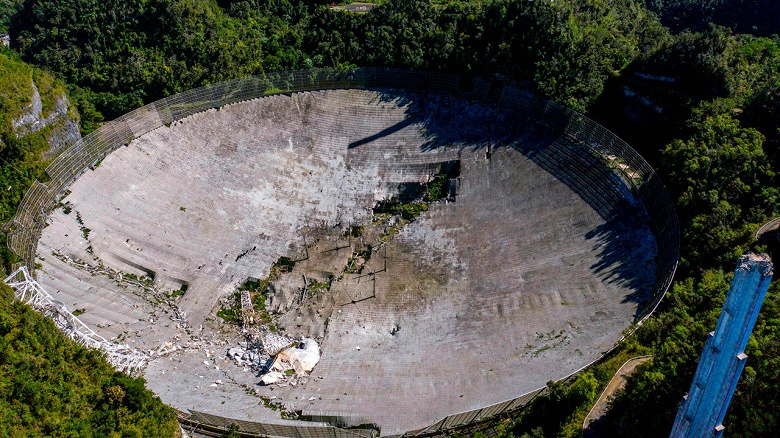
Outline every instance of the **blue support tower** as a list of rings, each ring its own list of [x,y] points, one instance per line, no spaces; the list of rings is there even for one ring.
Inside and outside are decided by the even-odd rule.
[[[721,437],[725,428],[722,423],[747,358],[744,351],[766,294],[772,275],[772,262],[766,254],[747,254],[740,258],[725,302],[714,332],[710,333],[700,360],[690,389],[680,407],[670,436],[675,438],[710,437]]]

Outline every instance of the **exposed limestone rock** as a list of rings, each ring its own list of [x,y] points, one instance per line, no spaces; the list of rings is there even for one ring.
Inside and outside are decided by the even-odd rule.
[[[35,132],[52,125],[52,130],[47,139],[50,145],[49,150],[44,153],[44,158],[52,156],[66,146],[72,144],[81,139],[77,121],[73,116],[73,112],[69,111],[70,103],[64,94],[56,97],[54,110],[47,115],[43,116],[43,103],[38,87],[32,82],[32,91],[31,102],[26,109],[26,112],[12,122],[14,131],[19,138]]]

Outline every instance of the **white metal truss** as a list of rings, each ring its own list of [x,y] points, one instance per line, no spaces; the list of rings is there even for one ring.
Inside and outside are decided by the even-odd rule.
[[[255,314],[249,291],[245,290],[241,292],[241,306],[243,322],[244,326],[246,327],[253,323],[253,319]]]
[[[258,328],[254,323],[255,312],[252,303],[249,291],[245,290],[241,292],[241,307],[243,324],[250,342],[261,345],[264,353],[270,356],[274,356],[286,348],[295,344],[295,340],[287,337],[270,332],[267,327]]]
[[[141,371],[147,364],[149,356],[126,345],[122,345],[111,342],[96,333],[69,311],[42,288],[30,274],[25,265],[21,266],[5,279],[5,283],[15,290],[15,298],[31,306],[37,311],[54,321],[57,327],[69,337],[81,345],[86,347],[100,350],[115,369],[131,374]]]

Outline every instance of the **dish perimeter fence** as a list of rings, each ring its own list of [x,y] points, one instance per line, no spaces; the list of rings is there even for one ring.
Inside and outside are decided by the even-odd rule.
[[[319,69],[280,72],[237,79],[208,85],[168,97],[139,108],[105,124],[59,154],[46,169],[49,180],[32,184],[18,208],[16,215],[8,225],[8,245],[24,262],[30,271],[34,270],[37,246],[48,216],[67,194],[68,187],[85,172],[93,168],[112,151],[155,129],[209,109],[276,94],[333,89],[394,89],[406,91],[448,94],[495,107],[498,111],[554,139],[551,148],[529,152],[528,156],[575,191],[605,218],[625,199],[631,198],[646,214],[657,245],[656,271],[657,275],[652,295],[638,313],[633,327],[637,327],[653,312],[671,284],[678,263],[680,231],[672,200],[661,180],[648,163],[624,141],[592,120],[572,110],[501,82],[439,73],[380,68],[357,68],[345,70]],[[365,436],[365,431],[325,426],[302,427],[252,423],[193,412],[179,415],[184,425],[210,424],[214,430],[227,430],[230,424],[236,424],[246,436],[332,437]],[[469,428],[519,410],[545,389],[540,388],[513,399],[471,411],[448,416],[425,428],[406,432],[403,436],[424,436],[440,434],[448,430]],[[603,172],[593,172],[595,168],[606,169],[611,177],[605,181]],[[337,427],[338,419],[331,419]]]

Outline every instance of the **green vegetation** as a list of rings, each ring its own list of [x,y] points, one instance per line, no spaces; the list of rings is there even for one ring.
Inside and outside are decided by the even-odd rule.
[[[78,211],[76,214],[77,221],[79,225],[80,230],[82,233],[83,238],[86,240],[89,238],[89,233],[92,231],[84,225],[83,219]]]
[[[65,88],[63,84],[40,70],[30,66],[21,61],[16,53],[0,48],[0,164],[0,188],[0,222],[6,223],[12,218],[19,203],[34,180],[45,181],[46,177],[44,170],[48,163],[42,160],[42,153],[49,148],[48,138],[53,129],[51,125],[18,138],[12,123],[28,111],[28,107],[32,102],[33,91],[32,84],[34,79],[38,86],[44,108],[44,116],[53,106],[56,98]],[[0,252],[3,266],[6,270],[18,259],[6,247],[6,235],[0,237],[3,248]]]
[[[145,286],[150,288],[154,286],[154,278],[147,275],[144,275],[140,277],[134,274],[130,273],[123,273],[123,278],[127,280],[131,280],[139,283]]]
[[[227,304],[217,311],[217,316],[221,318],[226,322],[234,324],[241,324],[242,320],[241,295],[242,291],[249,291],[254,310],[259,313],[258,322],[268,325],[272,321],[270,316],[266,310],[265,304],[268,290],[272,282],[277,280],[281,274],[288,273],[294,268],[296,262],[288,257],[282,256],[273,264],[267,277],[256,281],[248,280],[239,287],[228,300]],[[275,329],[272,325],[268,327],[273,331]]]
[[[655,316],[603,361],[567,383],[558,383],[503,429],[504,436],[574,436],[600,389],[629,355],[654,354],[653,360],[639,367],[610,412],[611,433],[629,436],[667,435],[678,405],[688,387],[707,332],[713,328],[737,256],[751,247],[753,233],[762,222],[779,214],[780,124],[780,50],[778,4],[775,0],[577,0],[566,1],[458,0],[387,0],[365,15],[333,10],[326,3],[304,0],[256,1],[175,0],[87,1],[72,2],[9,0],[0,3],[0,33],[7,27],[13,38],[13,51],[0,50],[0,221],[8,221],[32,180],[45,178],[41,154],[47,147],[45,130],[17,139],[9,124],[29,104],[31,79],[36,78],[45,107],[51,107],[55,93],[66,90],[81,116],[81,132],[93,131],[101,122],[156,99],[196,86],[245,75],[296,68],[368,66],[407,67],[504,79],[588,114],[636,147],[658,170],[677,203],[682,229],[682,258],[675,285]],[[735,435],[770,436],[780,428],[780,346],[780,291],[773,284],[748,347],[749,360],[726,420],[727,428]],[[448,197],[448,177],[437,176],[411,198],[381,204],[375,221],[388,224],[381,241],[387,240],[436,201]],[[294,266],[291,259],[279,259],[266,279],[248,284],[256,309],[264,312],[265,292],[271,281]],[[7,269],[15,258],[5,247],[6,235],[0,235],[0,254]],[[224,319],[241,319],[232,306],[219,312]],[[46,412],[30,411],[43,427]],[[363,229],[349,229],[346,236],[361,237]],[[7,307],[14,319],[21,308]]]
[[[374,208],[374,214],[384,214],[397,215],[401,217],[406,221],[410,221],[419,216],[423,212],[428,210],[428,204],[421,201],[410,201],[402,203],[397,199],[379,201]]]
[[[173,436],[179,430],[175,413],[144,387],[144,380],[114,371],[98,352],[81,347],[64,336],[49,320],[18,301],[12,301],[13,293],[6,285],[0,283],[0,391],[0,436],[22,437],[67,436],[107,436],[150,437]]]
[[[439,201],[449,196],[448,190],[448,186],[451,179],[459,176],[459,167],[456,167],[453,171],[436,174],[429,182],[418,184],[410,184],[410,193],[405,193],[400,196],[391,199],[379,201],[372,210],[375,216],[380,219],[385,218],[389,215],[399,216],[407,223],[413,220],[421,214],[429,209],[429,203]],[[397,227],[390,227],[396,232],[390,231],[391,235],[397,233]],[[354,235],[355,231],[353,228],[352,232]]]
[[[321,291],[326,291],[330,290],[333,278],[332,277],[326,281],[319,281],[315,279],[309,279],[308,281],[307,288],[309,295],[313,295]]]
[[[167,295],[170,298],[176,298],[182,296],[186,293],[187,287],[183,285],[180,289],[173,291]]]
[[[44,66],[62,75],[70,83],[82,88],[87,99],[103,114],[112,118],[142,104],[200,85],[236,77],[284,69],[350,65],[381,66],[387,65],[475,74],[501,73],[518,80],[531,81],[540,92],[579,109],[585,109],[601,92],[606,81],[628,65],[665,30],[653,15],[633,1],[603,2],[575,0],[565,2],[467,1],[386,1],[366,15],[333,10],[324,2],[285,0],[272,2],[196,0],[122,1],[62,3],[48,0],[35,2],[26,0],[10,22],[16,48],[26,61]]]
[[[269,278],[257,281],[247,281],[238,289],[241,291],[245,290],[249,291],[254,310],[258,315],[258,321],[263,324],[270,325],[272,319],[266,309],[266,302],[268,295],[268,290],[271,280],[269,275]],[[276,327],[270,326],[268,327],[273,331]]]
[[[242,320],[242,314],[240,304],[240,292],[233,295],[230,300],[230,304],[226,307],[222,307],[218,310],[216,315],[224,320],[225,322],[233,324],[241,324]]]
[[[0,51],[0,106],[3,110],[0,114],[0,134],[3,141],[7,142],[11,137],[15,137],[11,121],[21,116],[24,112],[26,107],[31,104],[31,98],[33,93],[32,84],[32,67],[20,61],[12,52]]]
[[[432,181],[427,184],[423,199],[427,202],[431,202],[443,199],[447,196],[446,192],[449,181],[447,175],[443,174],[439,174],[434,177]]]
[[[24,0],[2,0],[0,3],[0,33],[7,33],[9,28],[10,21]]]
[[[343,278],[344,274],[357,274],[361,273],[364,266],[365,266],[366,262],[370,260],[374,250],[372,245],[366,243],[365,250],[352,253],[347,261],[346,265],[339,277],[339,279]]]

